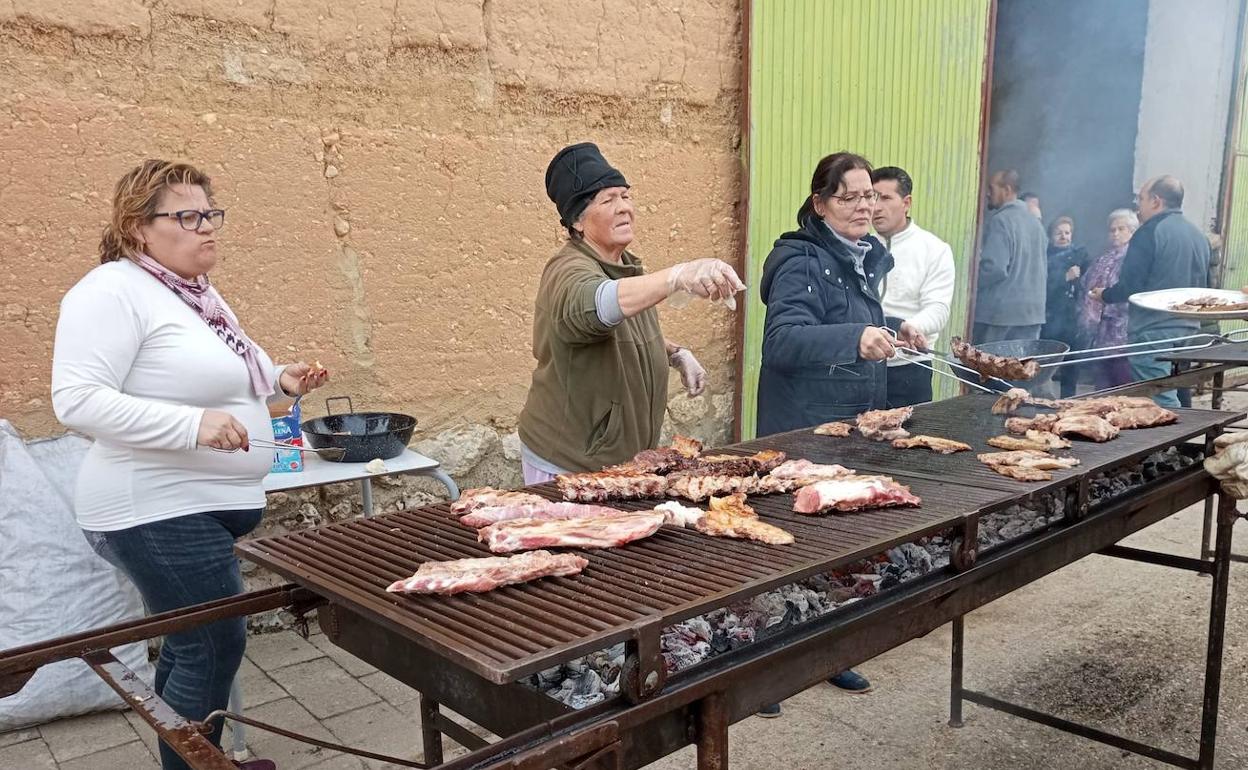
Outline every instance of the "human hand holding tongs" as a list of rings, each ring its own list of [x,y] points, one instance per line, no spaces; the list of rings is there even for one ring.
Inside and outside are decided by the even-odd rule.
[[[901,353],[906,354],[903,358],[906,362],[944,376],[949,377],[978,390],[994,394],[1000,391],[986,387],[978,381],[979,373],[945,354],[930,350],[927,346],[925,337],[908,322],[903,322],[899,333],[885,327],[881,327],[895,342],[892,346]],[[944,371],[915,358],[920,355],[931,356],[931,360],[943,362],[952,371]],[[1013,387],[1011,383],[996,377],[988,378],[1008,388]],[[970,373],[975,379],[964,378],[958,375],[957,371]],[[913,338],[917,333],[918,339]]]

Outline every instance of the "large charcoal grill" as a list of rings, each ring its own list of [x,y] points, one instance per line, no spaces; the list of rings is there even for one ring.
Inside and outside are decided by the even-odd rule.
[[[1124,537],[1216,493],[1216,485],[1197,463],[1110,499],[1093,500],[1088,480],[1174,446],[1198,454],[1223,427],[1244,415],[1180,409],[1179,424],[1123,433],[1108,444],[1077,442],[1070,452],[1083,463],[1039,485],[998,476],[974,460],[989,436],[1003,432],[1001,417],[989,414],[992,396],[969,396],[917,408],[908,430],[967,441],[976,451],[941,456],[924,450],[899,450],[855,436],[841,440],[798,431],[727,448],[745,454],[762,448],[893,476],[922,497],[923,506],[813,518],[792,513],[790,496],[754,496],[750,502],[765,520],[794,532],[798,542],[788,547],[714,538],[672,528],[621,549],[585,552],[591,565],[578,577],[549,579],[479,595],[428,597],[387,595],[386,585],[413,572],[421,562],[485,555],[486,551],[443,505],[242,543],[239,552],[295,582],[283,598],[320,603],[320,623],[331,641],[421,691],[425,761],[440,765],[442,734],[475,750],[442,768],[635,768],[696,742],[700,769],[727,767],[727,725],[840,671],[951,622],[955,623],[951,722],[960,722],[963,699],[1033,718],[1036,714],[961,687],[963,614],[1091,553],[1100,552],[1214,575],[1200,758],[1191,759],[1080,727],[1076,732],[1185,767],[1212,767],[1231,527],[1238,513],[1225,498],[1219,507],[1218,546],[1212,561],[1153,554],[1114,545]],[[658,635],[663,627],[820,572],[835,570],[893,546],[938,534],[952,542],[951,565],[665,678]],[[627,645],[621,697],[576,711],[518,682],[526,675],[621,642]],[[1061,521],[984,552],[976,550],[979,518],[1044,494],[1063,500]],[[0,654],[0,685],[50,660],[84,654],[91,641],[73,640],[46,650],[18,650]],[[489,745],[438,712],[443,703],[503,738]],[[163,634],[179,621],[156,617],[142,627]],[[254,597],[238,604],[253,609],[282,597]],[[115,644],[139,632],[129,629],[106,637]],[[620,507],[646,509],[655,501],[633,501]],[[1078,728],[1049,717],[1045,723],[1065,729]],[[550,485],[530,489],[554,498]]]

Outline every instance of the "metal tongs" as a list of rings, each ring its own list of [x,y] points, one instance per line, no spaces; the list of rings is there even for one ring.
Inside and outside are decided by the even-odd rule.
[[[304,447],[277,441],[270,441],[263,439],[250,439],[249,444],[265,448],[284,450],[291,450],[303,453],[312,453],[325,460],[332,462],[340,461],[346,455],[346,449],[337,447],[319,448]],[[213,451],[228,453],[236,452],[238,449],[220,449],[213,447]]]
[[[975,378],[981,377],[979,372],[955,359],[951,355],[929,349],[915,349],[904,345],[896,344],[896,349],[911,356],[929,355],[935,361],[939,361],[949,367],[950,371],[945,371],[929,365],[924,362],[908,357],[903,358],[907,363],[912,364],[949,378],[984,392],[998,395],[1001,391],[990,388],[980,382],[965,378],[956,374],[953,370],[972,373]],[[1008,388],[1014,387],[1013,383],[996,377],[991,377],[987,379],[995,381]],[[892,337],[899,342],[898,333],[887,327],[881,327]]]

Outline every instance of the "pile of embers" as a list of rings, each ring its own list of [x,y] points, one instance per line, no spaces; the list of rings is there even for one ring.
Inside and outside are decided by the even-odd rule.
[[[731,651],[948,566],[951,545],[947,536],[938,535],[898,546],[837,571],[808,578],[665,628],[661,638],[661,647],[668,673],[684,670],[717,655]],[[524,681],[574,709],[585,708],[618,694],[625,651],[623,643],[535,674]],[[981,552],[1017,540],[1060,520],[1064,513],[1063,492],[1040,496],[979,519],[979,545]],[[1150,455],[1139,465],[1093,476],[1089,488],[1090,502],[1095,507],[1130,490],[1201,461],[1201,453],[1189,447],[1186,452],[1173,447]]]

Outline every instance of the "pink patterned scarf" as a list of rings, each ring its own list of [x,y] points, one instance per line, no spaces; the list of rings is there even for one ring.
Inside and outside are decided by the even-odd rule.
[[[254,345],[241,329],[232,312],[219,293],[203,275],[192,281],[182,278],[145,254],[140,253],[134,261],[141,267],[171,290],[199,314],[230,349],[243,358],[247,367],[255,395],[263,399],[274,393],[274,381],[272,375],[262,367]]]

